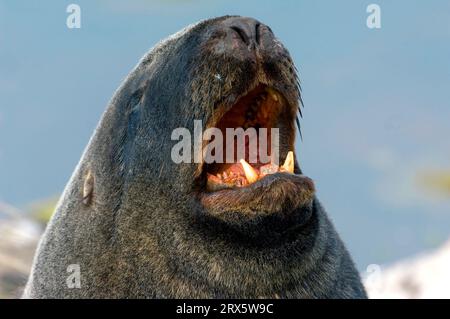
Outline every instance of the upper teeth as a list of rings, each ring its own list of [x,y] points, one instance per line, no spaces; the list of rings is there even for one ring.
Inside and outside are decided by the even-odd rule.
[[[257,181],[258,179],[258,174],[254,168],[250,165],[243,159],[241,159],[240,162],[243,168],[246,178],[249,183],[253,183]]]
[[[279,100],[278,95],[276,91],[270,88],[267,88],[267,90],[272,98],[273,100],[277,102]]]

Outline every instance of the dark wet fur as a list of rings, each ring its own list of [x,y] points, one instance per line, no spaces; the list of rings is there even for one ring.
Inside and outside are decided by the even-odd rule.
[[[263,63],[260,68],[246,60],[227,54],[213,56],[207,52],[224,36],[214,25],[227,21],[227,16],[201,22],[159,44],[141,60],[115,94],[68,185],[41,241],[24,296],[34,298],[197,298],[366,298],[358,273],[348,253],[315,196],[312,181],[305,177],[285,177],[287,185],[273,186],[268,179],[260,187],[273,187],[278,194],[299,188],[286,203],[267,203],[267,198],[255,199],[254,208],[236,207],[243,215],[210,205],[207,211],[201,203],[201,164],[174,164],[171,159],[171,131],[177,127],[193,128],[193,119],[210,123],[259,79],[258,70],[264,70],[268,81],[282,93],[293,107],[292,121],[279,130],[282,138],[291,139],[300,98],[298,79],[291,59],[286,49],[263,53]],[[66,284],[69,264],[79,264],[81,269],[81,289],[69,289]],[[93,192],[83,195],[83,186],[89,173],[93,176]],[[270,30],[261,23],[258,41],[264,43]],[[248,199],[244,193],[237,193],[235,202]],[[281,156],[285,155],[290,146],[281,144]],[[214,80],[213,74],[221,74],[223,82]],[[301,173],[296,163],[296,174]]]

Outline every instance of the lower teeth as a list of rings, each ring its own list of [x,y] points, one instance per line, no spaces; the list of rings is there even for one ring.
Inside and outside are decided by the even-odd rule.
[[[220,174],[214,175],[208,175],[208,189],[215,190],[227,188],[235,186],[239,187],[248,185],[253,183],[264,177],[264,176],[280,172],[294,173],[294,156],[292,151],[289,151],[286,157],[284,164],[281,166],[276,165],[271,163],[260,167],[259,170],[254,168],[243,159],[239,160],[244,172],[244,176],[237,174],[233,172],[224,172]]]

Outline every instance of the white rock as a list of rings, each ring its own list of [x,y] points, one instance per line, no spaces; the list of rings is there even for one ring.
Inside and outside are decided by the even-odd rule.
[[[425,299],[432,298],[440,299],[445,298],[450,298],[450,239],[443,246],[436,250],[428,253],[421,254],[415,257],[406,259],[385,267],[381,267],[379,272],[372,272],[364,281],[369,297],[374,299],[383,298]]]

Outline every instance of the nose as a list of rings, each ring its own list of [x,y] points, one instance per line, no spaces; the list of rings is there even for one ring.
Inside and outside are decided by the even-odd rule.
[[[227,19],[227,27],[229,28],[229,32],[234,33],[237,37],[241,43],[249,47],[257,46],[260,44],[261,30],[261,23],[254,19],[245,17],[235,17]]]
[[[232,22],[230,28],[239,36],[243,43],[249,46],[253,44],[258,45],[260,36],[259,34],[260,30],[259,31],[260,23],[254,19],[248,18],[239,18]]]

